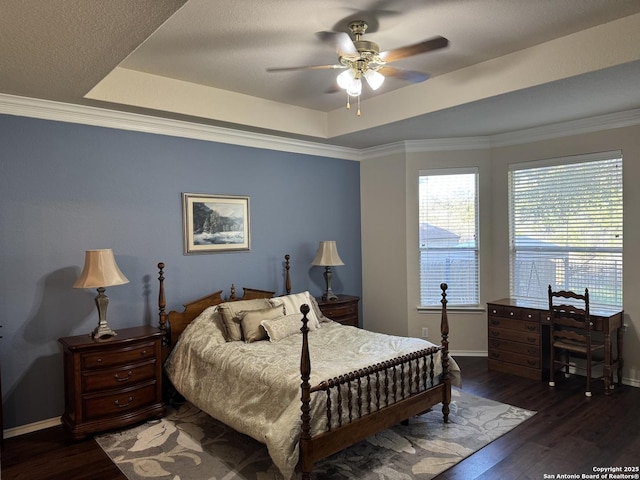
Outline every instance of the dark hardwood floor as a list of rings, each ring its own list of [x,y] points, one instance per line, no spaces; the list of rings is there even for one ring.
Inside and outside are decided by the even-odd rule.
[[[507,480],[524,479],[539,480],[560,474],[594,474],[593,467],[637,467],[640,463],[640,416],[637,409],[640,404],[640,388],[626,386],[616,389],[612,396],[606,397],[602,394],[602,382],[595,382],[593,398],[586,398],[583,393],[584,382],[577,376],[559,384],[555,390],[550,390],[545,383],[488,371],[486,358],[457,357],[463,373],[463,391],[539,412],[534,417],[437,477],[436,480],[454,480],[493,479]],[[1,479],[9,480],[127,480],[92,439],[76,442],[66,438],[61,426],[48,429],[4,440]]]

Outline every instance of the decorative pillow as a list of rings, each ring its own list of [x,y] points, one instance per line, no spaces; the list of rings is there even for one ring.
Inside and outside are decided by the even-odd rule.
[[[264,309],[241,312],[239,316],[240,320],[244,339],[246,343],[250,343],[261,340],[267,340],[267,332],[261,324],[262,321],[268,320],[283,316],[283,307],[281,306]]]
[[[218,309],[222,317],[226,331],[226,337],[227,341],[238,341],[242,340],[241,320],[239,318],[239,313],[245,311],[259,310],[272,307],[271,303],[269,303],[269,299],[253,299],[251,300],[243,300],[239,301],[222,303],[218,305]]]
[[[273,319],[263,320],[261,324],[269,338],[270,342],[276,342],[289,336],[301,333],[302,321],[303,316],[302,313],[295,313],[278,317]],[[309,322],[308,326],[311,331],[315,330],[317,328]]]
[[[285,310],[285,315],[288,315],[296,313],[300,313],[300,307],[304,304],[309,305],[310,310],[306,317],[309,319],[309,325],[313,324],[314,328],[320,328],[319,320],[314,308],[315,300],[308,291],[287,295],[270,299],[272,306],[283,305]]]

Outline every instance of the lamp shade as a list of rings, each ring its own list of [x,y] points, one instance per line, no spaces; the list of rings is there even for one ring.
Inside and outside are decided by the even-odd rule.
[[[336,241],[320,241],[319,247],[316,255],[313,261],[312,260],[312,265],[319,266],[340,266],[344,264],[339,255],[337,250]]]
[[[116,263],[112,249],[98,249],[96,250],[87,250],[85,254],[85,261],[83,269],[78,279],[73,286],[75,288],[94,288],[105,287],[124,284],[128,283],[129,281],[120,270]]]

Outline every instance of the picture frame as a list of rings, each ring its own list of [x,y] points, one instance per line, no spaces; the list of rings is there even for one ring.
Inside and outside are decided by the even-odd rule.
[[[184,255],[250,250],[250,200],[249,196],[183,193],[182,197],[183,209],[183,227]]]

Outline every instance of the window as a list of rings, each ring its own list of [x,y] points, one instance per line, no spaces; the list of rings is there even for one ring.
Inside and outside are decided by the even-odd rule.
[[[464,169],[421,171],[419,178],[419,238],[420,260],[420,301],[422,306],[439,306],[441,298],[440,283],[448,283],[447,299],[450,306],[479,306],[479,257],[478,234],[478,169]]]
[[[511,297],[546,304],[548,284],[554,289],[581,291],[589,287],[591,305],[622,307],[622,255],[623,239],[622,152],[609,152],[527,164],[511,165],[509,175],[510,199],[510,245]]]

